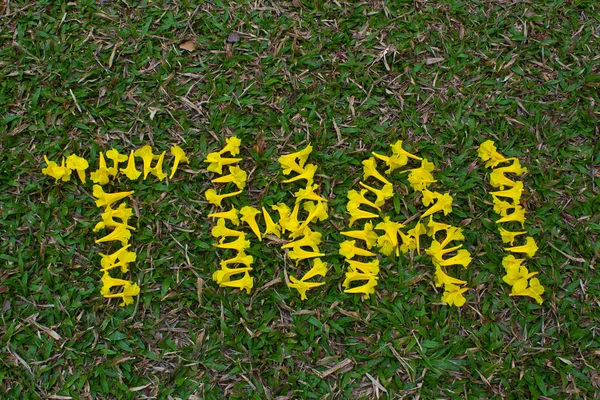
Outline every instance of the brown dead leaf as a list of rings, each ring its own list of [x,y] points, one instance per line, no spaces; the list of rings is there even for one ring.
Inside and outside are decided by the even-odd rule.
[[[186,41],[182,43],[179,46],[180,49],[192,52],[196,49],[196,45],[195,41]]]

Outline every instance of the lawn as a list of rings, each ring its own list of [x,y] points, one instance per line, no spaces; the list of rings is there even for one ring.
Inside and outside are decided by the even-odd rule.
[[[350,2],[320,0],[213,2],[12,0],[0,4],[0,368],[0,397],[10,399],[166,399],[531,398],[600,398],[600,278],[596,270],[600,247],[600,8],[596,1]],[[386,155],[395,141],[436,164],[434,189],[454,197],[453,212],[442,220],[461,227],[473,260],[467,269],[453,268],[453,274],[469,283],[464,307],[446,306],[433,282],[434,268],[428,255],[413,253],[379,257],[381,270],[375,293],[368,298],[342,291],[346,262],[337,252],[348,224],[347,191],[360,189],[362,162],[375,151]],[[287,202],[298,186],[284,183],[278,157],[313,145],[310,161],[318,166],[315,182],[328,202],[329,219],[314,226],[323,236],[322,250],[328,269],[324,285],[309,291],[306,301],[286,285],[287,277],[300,271],[281,248],[283,240],[252,240],[254,289],[249,293],[220,286],[211,279],[224,252],[212,246],[210,213],[218,210],[203,197],[212,177],[203,159],[234,135],[242,140],[240,165],[248,172],[248,187],[231,204],[259,207]],[[132,245],[138,256],[126,276],[142,288],[130,306],[101,297],[100,253],[108,249],[92,231],[102,212],[94,205],[91,181],[57,182],[41,173],[45,156],[56,161],[72,153],[84,156],[95,170],[100,154],[114,148],[126,154],[148,144],[158,153],[178,144],[190,158],[172,179],[116,180],[104,187],[108,191],[135,190],[128,203],[134,209]],[[493,139],[502,155],[517,157],[525,168],[522,203],[527,212],[526,229],[540,247],[528,264],[546,289],[541,306],[529,297],[510,297],[510,286],[502,281],[504,249],[495,222],[488,171],[477,155],[478,146]],[[402,176],[392,173],[395,196],[380,213],[401,222],[414,221],[425,210]]]

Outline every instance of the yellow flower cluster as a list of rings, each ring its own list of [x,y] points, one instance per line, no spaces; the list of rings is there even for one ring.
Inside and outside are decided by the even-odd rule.
[[[115,177],[120,173],[124,174],[128,179],[133,180],[138,179],[142,172],[136,169],[135,158],[141,158],[143,162],[143,176],[145,180],[150,173],[162,181],[167,176],[163,169],[163,163],[166,152],[164,151],[159,155],[153,154],[152,148],[148,144],[135,151],[132,150],[129,156],[120,154],[117,150],[113,148],[106,152],[106,157],[102,151],[99,154],[99,168],[91,173],[90,178],[95,184],[104,185],[109,183],[110,179]],[[48,167],[42,169],[42,173],[58,180],[69,181],[73,170],[77,173],[82,183],[86,182],[86,171],[89,167],[88,161],[74,154],[63,158],[60,167],[56,162],[48,160],[47,156],[43,156]],[[170,178],[173,177],[180,163],[187,163],[188,159],[182,149],[178,146],[173,146],[170,150],[174,159],[171,171]],[[126,168],[119,168],[119,164],[127,161]],[[112,167],[107,166],[106,158],[112,161]],[[153,160],[157,160],[154,166],[152,166]]]
[[[253,257],[244,253],[250,246],[250,241],[246,239],[246,232],[226,227],[227,221],[236,227],[240,226],[240,221],[248,225],[257,237],[261,240],[261,234],[255,217],[261,212],[250,206],[245,206],[239,210],[233,207],[228,211],[216,212],[208,215],[218,220],[211,230],[212,236],[220,240],[212,245],[218,248],[236,251],[236,256],[220,261],[220,268],[213,273],[212,278],[222,287],[231,287],[245,290],[249,294],[253,286],[253,279],[248,272],[252,270]],[[208,202],[220,208],[224,199],[239,195],[246,186],[247,173],[237,165],[243,158],[222,157],[227,153],[234,157],[240,153],[241,140],[234,136],[226,139],[226,144],[222,150],[208,154],[204,162],[209,164],[207,170],[221,176],[213,179],[212,183],[233,184],[240,190],[219,195],[214,188],[206,190],[205,197]],[[228,166],[229,174],[223,175],[223,166]],[[231,278],[240,274],[244,275],[240,278],[232,280]]]
[[[95,227],[93,231],[97,232],[108,228],[112,228],[112,232],[94,242],[101,243],[117,241],[121,243],[121,248],[111,254],[101,254],[101,271],[103,272],[101,294],[106,298],[122,298],[121,306],[130,305],[133,301],[133,296],[137,296],[140,291],[139,286],[131,281],[111,277],[111,273],[119,268],[123,274],[129,271],[129,263],[136,261],[136,252],[127,251],[131,245],[129,241],[131,237],[131,231],[135,229],[127,223],[133,214],[132,209],[127,207],[125,203],[121,203],[118,207],[114,208],[115,203],[129,196],[134,193],[133,191],[113,193],[106,193],[100,185],[93,185],[93,195],[96,199],[96,206],[100,207],[104,207],[104,211],[101,215],[102,219]],[[123,287],[119,293],[110,292],[113,287]]]
[[[283,202],[272,207],[280,214],[278,224],[282,233],[289,232],[287,237],[290,241],[281,247],[287,250],[288,257],[296,262],[296,266],[301,260],[312,259],[312,267],[299,279],[291,275],[288,286],[297,290],[300,294],[302,300],[307,299],[306,291],[322,285],[326,282],[317,282],[308,280],[317,276],[325,277],[327,271],[327,264],[322,261],[320,257],[325,255],[318,250],[322,239],[321,233],[310,229],[310,224],[328,219],[327,200],[317,193],[318,185],[314,183],[314,178],[317,168],[316,164],[305,164],[312,150],[311,144],[297,152],[281,156],[278,160],[285,176],[293,172],[297,175],[283,181],[285,184],[302,180],[306,181],[305,187],[295,192],[295,204],[292,210]],[[301,206],[308,216],[303,220],[298,220]]]
[[[512,222],[521,223],[521,229],[524,229],[525,219],[525,211],[520,202],[524,184],[520,181],[513,181],[504,174],[510,173],[519,176],[526,172],[526,168],[521,167],[518,158],[506,158],[497,151],[493,141],[489,140],[480,145],[478,152],[479,157],[486,162],[485,166],[492,169],[490,176],[490,185],[501,190],[491,192],[495,212],[502,217],[495,222],[499,224],[504,224]],[[538,272],[530,273],[523,263],[526,259],[517,259],[512,254],[504,257],[502,263],[506,274],[502,279],[512,287],[511,296],[525,296],[532,297],[541,305],[543,301],[541,296],[545,290],[538,278],[534,277]],[[505,250],[514,253],[524,254],[531,259],[539,249],[532,236],[526,236],[524,245],[514,246],[514,242],[517,236],[525,235],[528,231],[511,231],[498,227],[503,243],[508,243],[513,247],[506,247]],[[502,163],[512,163],[507,166],[497,167]]]

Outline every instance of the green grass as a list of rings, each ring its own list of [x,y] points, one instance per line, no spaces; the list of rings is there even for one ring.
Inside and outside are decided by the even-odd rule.
[[[0,397],[5,398],[196,398],[268,399],[303,398],[598,398],[600,379],[598,236],[600,231],[599,30],[600,15],[596,1],[515,3],[495,2],[373,2],[354,3],[317,1],[224,3],[107,1],[66,3],[7,1],[0,12],[0,301]],[[345,223],[345,194],[357,185],[362,159],[397,140],[436,163],[437,190],[450,192],[455,198],[454,212],[445,220],[464,227],[467,247],[476,259],[459,277],[468,280],[467,304],[461,309],[446,307],[431,282],[432,267],[426,257],[384,259],[378,292],[368,300],[342,293],[344,264],[336,252]],[[257,206],[289,199],[289,185],[282,184],[276,157],[312,142],[322,191],[330,200],[330,219],[321,225],[329,267],[326,285],[310,292],[305,303],[284,284],[284,256],[277,243],[254,243],[256,289],[249,296],[220,288],[210,279],[221,253],[210,246],[209,206],[201,195],[211,179],[201,160],[233,133],[243,140],[244,169],[252,171],[245,201]],[[139,258],[129,275],[143,289],[138,302],[125,309],[100,297],[99,247],[90,232],[100,215],[91,198],[91,184],[57,183],[41,175],[44,153],[54,160],[73,152],[96,162],[99,152],[115,147],[125,152],[149,143],[158,151],[180,143],[192,160],[172,182],[116,182],[108,188],[136,190],[132,204],[139,210],[133,242]],[[528,228],[541,247],[530,265],[547,289],[542,307],[530,299],[509,297],[509,287],[501,281],[501,243],[494,227],[485,169],[477,160],[476,147],[486,139],[494,140],[503,154],[517,156],[529,171],[524,177]],[[387,210],[402,220],[422,209],[401,179],[395,179],[398,201]],[[198,44],[192,53],[177,47],[188,39]],[[239,43],[225,42],[232,31],[241,33]],[[198,301],[198,279],[204,280]]]

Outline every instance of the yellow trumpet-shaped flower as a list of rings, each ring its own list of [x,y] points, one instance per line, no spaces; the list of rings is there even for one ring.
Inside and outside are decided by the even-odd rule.
[[[510,214],[508,214],[501,218],[495,221],[498,225],[499,223],[516,222],[520,222],[522,227],[524,227],[525,219],[526,221],[525,215],[525,211],[523,207],[519,206],[515,206],[514,211]]]
[[[220,261],[220,267],[223,269],[229,265],[232,264],[242,264],[248,266],[246,267],[250,267],[253,262],[253,256],[249,255],[247,255],[242,251],[237,253],[235,257],[228,259]]]
[[[218,207],[222,207],[221,204],[222,200],[226,198],[235,196],[243,192],[241,190],[234,192],[223,194],[218,194],[213,188],[209,189],[205,192],[205,197],[208,202]]]
[[[440,287],[448,284],[461,285],[466,284],[467,282],[450,276],[445,273],[437,263],[435,263],[436,271],[435,270],[434,281],[436,287]]]
[[[128,220],[133,215],[133,210],[127,207],[123,202],[117,209],[113,209],[109,206],[106,207],[105,212],[101,214],[102,221],[98,222],[92,232],[97,232],[102,229],[106,227],[116,227],[120,225],[125,225],[127,229],[136,231],[134,227],[127,225]],[[117,218],[121,220],[120,222],[115,221],[114,218]]]
[[[348,210],[350,216],[349,223],[350,228],[354,223],[356,221],[362,219],[368,219],[377,218],[378,216],[379,215],[366,211],[362,210],[357,206]]]
[[[231,210],[222,212],[218,212],[209,214],[208,217],[213,218],[221,218],[226,219],[232,222],[235,226],[239,226],[240,222],[238,215],[239,215],[239,211],[234,207],[232,207]]]
[[[517,267],[510,268],[506,270],[506,274],[503,278],[504,281],[513,287],[512,291],[517,293],[522,291],[526,289],[528,284],[528,279],[538,274],[535,272],[529,272],[525,266],[521,266]]]
[[[418,255],[420,255],[420,236],[423,235],[427,234],[427,229],[424,224],[422,224],[419,220],[415,226],[415,227],[407,231],[408,235],[414,238],[415,243]]]
[[[393,185],[389,184],[384,185],[381,189],[377,189],[370,186],[360,181],[360,185],[364,188],[375,194],[376,199],[373,203],[379,207],[384,205],[386,200],[392,198],[394,193],[393,190]]]
[[[538,249],[538,247],[533,237],[527,237],[526,239],[526,243],[525,245],[506,248],[503,248],[507,251],[515,253],[522,253],[526,254],[530,258],[534,256]]]
[[[217,270],[213,273],[212,278],[217,284],[221,284],[230,281],[231,276],[236,275],[242,273],[246,273],[252,270],[250,267],[232,268],[227,267],[227,265],[221,265],[221,269]]]
[[[102,295],[106,295],[110,294],[110,289],[114,287],[129,285],[132,283],[127,280],[119,279],[111,277],[108,271],[105,271],[101,279],[103,285],[100,292]]]
[[[386,185],[392,185],[382,174],[377,171],[377,163],[375,157],[370,157],[362,162],[363,168],[363,179],[366,180],[370,177],[374,178]]]
[[[517,181],[511,189],[498,191],[490,192],[493,196],[507,198],[513,199],[513,204],[519,204],[520,200],[523,190],[523,184],[521,181]]]
[[[346,293],[352,293],[356,294],[357,293],[364,294],[365,299],[369,299],[370,295],[375,293],[375,289],[374,289],[377,284],[377,277],[373,277],[368,280],[368,282],[363,285],[352,288],[346,289],[343,291]]]
[[[303,247],[310,247],[314,252],[318,252],[319,250],[318,246],[321,242],[322,237],[321,233],[316,231],[312,231],[306,226],[303,230],[303,234],[304,236],[300,239],[290,242],[282,246],[282,249],[296,248]]]
[[[87,160],[74,154],[71,154],[66,159],[66,167],[71,170],[75,170],[82,183],[86,183],[86,179],[85,170],[90,166]]]
[[[368,191],[367,189],[364,189],[359,192],[355,190],[349,190],[347,196],[350,203],[356,204],[361,205],[359,204],[364,204],[368,206],[372,207],[378,210],[379,211],[381,211],[381,208],[377,205],[366,198],[365,195]]]
[[[304,171],[296,176],[283,181],[281,182],[285,183],[289,183],[304,179],[307,183],[305,184],[308,186],[313,184],[313,182],[314,176],[317,170],[317,166],[313,164],[307,164],[303,170]]]
[[[398,244],[398,231],[405,226],[398,222],[391,221],[389,216],[386,216],[383,221],[376,225],[375,228],[377,230],[384,231],[386,237],[391,243],[395,248]]]
[[[261,233],[256,220],[257,215],[261,214],[261,211],[253,207],[249,206],[245,206],[240,209],[240,216],[241,214],[240,220],[246,223],[251,229],[260,241],[262,241]]]
[[[211,229],[211,235],[216,238],[231,237],[239,237],[245,234],[242,232],[238,231],[225,227],[226,220],[222,218],[219,218],[216,225]]]
[[[251,290],[253,287],[253,279],[249,274],[247,271],[244,276],[241,278],[237,280],[224,282],[220,283],[220,286],[237,288],[241,290],[241,291],[246,290],[247,294],[250,294]]]
[[[229,152],[231,156],[236,156],[240,151],[241,139],[240,139],[235,136],[231,136],[233,137],[226,138],[226,144],[223,149],[218,153],[221,154],[225,154],[223,153]]]
[[[417,246],[416,243],[415,239],[411,236],[405,234],[401,231],[398,231],[399,234],[401,239],[402,243],[400,246],[400,251],[404,253],[407,253],[412,250],[415,250]]]
[[[348,289],[352,283],[352,282],[359,281],[368,281],[374,278],[376,279],[378,278],[374,275],[369,273],[365,273],[354,270],[348,270],[345,275],[345,279],[342,285],[345,289]]]
[[[444,215],[447,215],[452,212],[452,208],[453,198],[448,193],[444,193],[442,196],[437,199],[436,203],[429,208],[426,212],[421,215],[420,219],[424,218],[437,212],[443,211]]]
[[[510,269],[519,268],[522,266],[522,262],[526,260],[524,259],[518,259],[514,257],[514,255],[510,254],[512,255],[505,256],[502,261],[502,264],[506,271]]]
[[[315,258],[313,261],[313,265],[311,269],[305,273],[301,279],[303,281],[305,281],[316,276],[320,276],[324,277],[326,275],[327,271],[327,264],[323,262],[320,258]]]
[[[155,157],[152,150],[152,146],[146,145],[134,151],[134,156],[137,157],[142,158],[143,162],[143,179],[145,180],[150,172],[152,171],[152,162]]]
[[[428,206],[435,200],[439,199],[442,195],[443,194],[437,192],[433,192],[425,188],[422,192],[423,195],[422,199],[422,203],[424,206]]]
[[[513,286],[510,296],[527,296],[535,299],[537,303],[541,305],[543,302],[541,295],[545,292],[545,288],[542,286],[537,278],[531,278],[529,281],[529,286],[525,289],[518,291],[515,288],[515,286]]]
[[[429,220],[427,223],[428,233],[427,231],[428,236],[433,237],[434,237],[437,232],[442,230],[446,230],[452,227],[451,225],[437,222],[432,220],[432,215],[430,215]]]
[[[441,243],[441,247],[444,248],[452,241],[463,241],[465,238],[462,232],[462,229],[458,227],[450,226],[446,231],[446,236],[442,242]]]
[[[435,168],[434,164],[426,159],[422,159],[420,168],[418,168],[402,171],[400,173],[409,172],[408,179],[409,182],[414,191],[422,191],[426,189],[429,184],[437,182],[433,177],[431,173]]]
[[[71,170],[65,165],[65,161],[64,156],[60,167],[55,161],[49,161],[47,157],[44,154],[44,159],[48,167],[42,169],[42,173],[49,176],[53,177],[57,182],[60,178],[64,181],[70,181]]]
[[[242,161],[242,158],[224,158],[218,153],[212,152],[214,153],[209,153],[204,161],[205,163],[209,163],[207,169],[209,172],[213,172],[221,175],[223,166],[231,165]]]
[[[165,179],[167,175],[163,170],[163,166],[164,158],[166,153],[164,150],[159,156],[157,161],[154,167],[150,169],[150,173],[156,177],[161,181]]]
[[[516,182],[508,178],[504,175],[504,171],[500,168],[493,170],[490,174],[490,186],[497,187],[503,190],[505,186],[512,187],[514,186]]]
[[[501,236],[503,243],[510,243],[511,247],[514,243],[515,237],[521,235],[528,233],[526,232],[528,231],[512,232],[504,229],[500,227],[498,228]]]
[[[391,156],[387,156],[372,152],[372,155],[381,160],[385,162],[385,163],[388,168],[384,173],[389,174],[395,170],[404,166],[407,164],[407,157],[399,157],[395,155]]]
[[[465,304],[466,300],[462,294],[469,290],[467,287],[461,288],[458,286],[451,283],[448,283],[444,285],[445,290],[442,296],[442,301],[446,303],[451,306],[460,307]]]
[[[319,195],[314,191],[318,189],[318,184],[308,185],[306,188],[298,190],[295,194],[296,202],[297,203],[304,200],[311,200],[321,202],[328,202],[325,198]]]
[[[326,203],[322,202],[315,202],[309,201],[305,202],[303,207],[305,211],[309,213],[307,217],[298,227],[292,234],[292,238],[295,238],[301,234],[304,229],[312,222],[316,220],[323,221],[328,218],[327,209]]]
[[[247,173],[242,169],[236,166],[228,167],[230,174],[222,176],[211,180],[211,182],[216,183],[226,183],[231,182],[235,184],[239,190],[245,188],[247,179]]]
[[[370,249],[377,244],[378,237],[377,233],[373,229],[373,222],[366,222],[362,230],[356,230],[352,231],[340,232],[344,236],[364,241],[368,249]]]
[[[296,289],[299,293],[302,300],[307,300],[306,291],[307,291],[313,288],[321,286],[325,284],[325,282],[308,282],[301,280],[299,280],[293,276],[289,276],[290,283],[288,283],[288,287]]]
[[[179,146],[172,146],[170,150],[171,153],[174,158],[173,165],[171,169],[171,173],[168,179],[172,179],[180,163],[189,163],[189,160],[182,148]]]
[[[93,182],[100,185],[104,185],[108,183],[110,179],[110,172],[106,165],[106,161],[102,152],[99,152],[99,168],[95,171],[91,173],[90,177]]]
[[[213,246],[218,248],[235,250],[239,252],[243,252],[251,246],[250,241],[245,240],[245,234],[243,233],[234,240],[229,242],[223,242],[224,238],[221,239],[219,243],[213,243]]]
[[[288,175],[293,171],[301,175],[304,171],[304,166],[307,160],[313,149],[310,144],[303,149],[297,152],[285,155],[279,157],[278,161],[282,167],[284,175]]]
[[[405,159],[411,158],[417,160],[422,160],[422,158],[410,153],[403,149],[403,145],[402,147],[403,142],[402,140],[398,140],[397,142],[391,145],[390,146],[394,155],[399,158],[407,158]]]
[[[101,243],[113,241],[120,241],[124,247],[128,242],[131,237],[131,232],[125,224],[121,224],[116,227],[111,233],[99,239],[95,240],[95,243]]]
[[[112,193],[108,193],[104,192],[102,187],[99,185],[93,185],[93,196],[97,198],[96,203],[96,207],[106,207],[110,206],[114,203],[129,196],[135,192],[133,191]]]
[[[290,231],[294,231],[299,225],[297,221],[297,215],[299,211],[299,206],[297,203],[294,210],[295,218],[292,217],[292,210],[284,203],[279,203],[271,207],[278,212],[279,216],[279,224],[281,228],[281,232]]]
[[[262,211],[265,222],[266,227],[264,233],[264,237],[268,234],[272,234],[279,238],[281,237],[281,227],[279,224],[274,222],[272,218],[265,208],[266,207],[262,207]]]
[[[439,264],[441,266],[462,265],[465,269],[469,265],[472,259],[468,250],[462,249],[458,250],[456,255],[447,259],[442,260]]]
[[[372,257],[377,255],[376,254],[362,248],[356,247],[356,240],[347,240],[340,243],[339,254],[343,256],[347,259],[351,259],[357,256],[368,256]]]
[[[506,158],[499,153],[497,151],[493,141],[489,140],[480,145],[478,149],[478,155],[483,161],[487,161],[485,165],[487,167],[495,167],[502,162],[506,162],[510,160]]]
[[[503,217],[507,215],[509,210],[513,209],[519,206],[517,205],[519,204],[512,204],[506,201],[502,200],[495,196],[493,196],[494,212]]]
[[[444,248],[437,240],[433,240],[430,246],[426,251],[426,254],[431,256],[435,262],[440,263],[444,261],[443,257],[444,255],[452,252],[461,248],[463,244],[449,248]]]
[[[120,172],[126,175],[128,179],[133,180],[134,180],[138,179],[141,174],[141,171],[140,171],[136,168],[135,161],[134,151],[132,150],[128,158],[128,162],[126,168],[122,168],[121,167]]]
[[[119,170],[118,166],[119,164],[120,163],[128,160],[128,157],[125,155],[121,155],[116,149],[112,148],[108,151],[106,153],[106,158],[113,161],[113,167],[107,169],[110,176],[115,176],[118,174]]]
[[[296,261],[296,265],[297,265],[299,261],[310,258],[322,257],[326,254],[318,252],[311,251],[307,251],[299,247],[294,247],[293,250],[288,252],[288,257],[291,259]]]
[[[107,255],[100,253],[101,258],[102,257],[101,261],[102,271],[107,271],[119,267],[121,268],[121,272],[126,273],[128,270],[128,264],[132,262],[136,261],[137,257],[136,253],[126,250],[132,245],[128,244],[115,252],[111,254]]]
[[[375,277],[379,272],[380,268],[379,267],[379,260],[375,259],[369,262],[362,262],[355,260],[347,259],[346,261],[350,266],[348,271],[357,271],[365,274],[369,274]]]
[[[139,286],[135,283],[129,283],[124,285],[121,293],[109,294],[104,295],[105,298],[120,298],[123,300],[120,304],[122,307],[133,303],[133,297],[138,295],[140,292]]]

